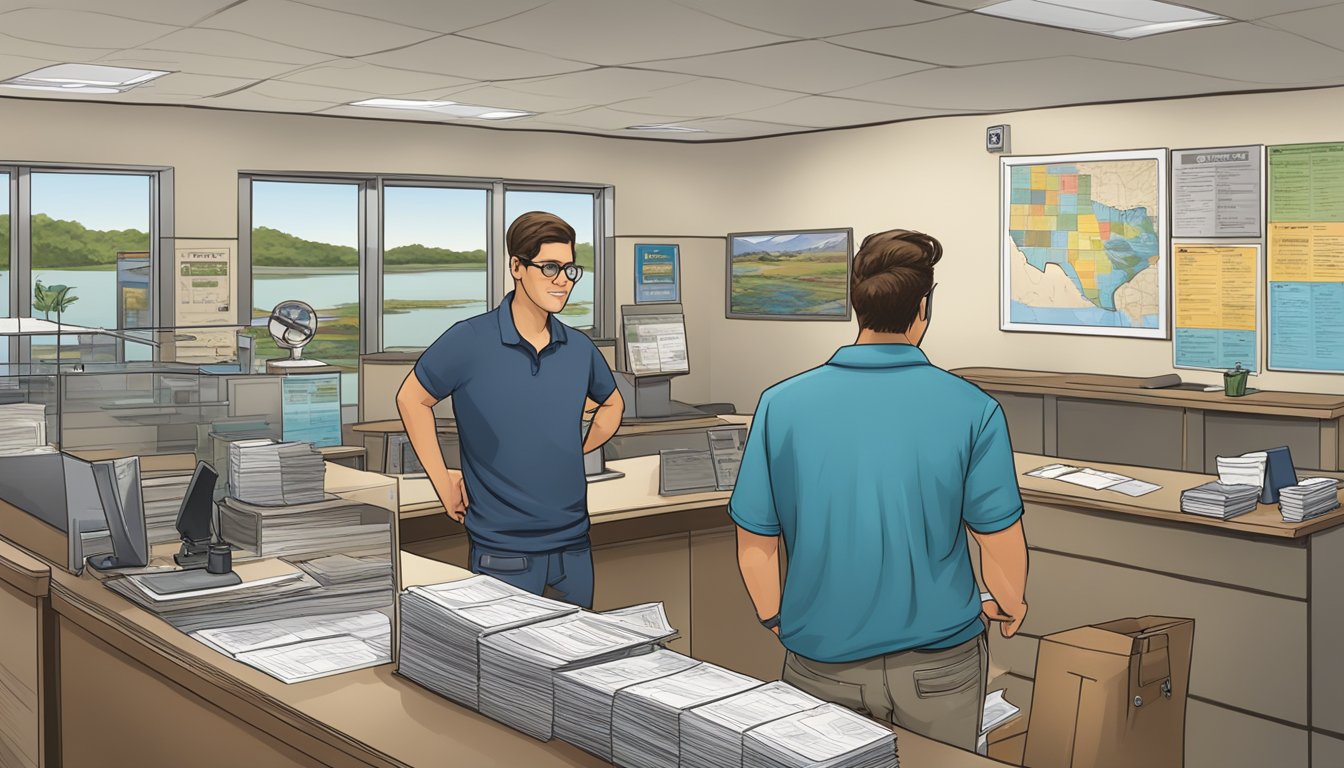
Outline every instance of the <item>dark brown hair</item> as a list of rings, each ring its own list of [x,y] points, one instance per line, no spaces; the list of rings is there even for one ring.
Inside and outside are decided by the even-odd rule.
[[[508,255],[533,260],[539,252],[542,245],[548,243],[568,243],[571,248],[571,257],[574,259],[575,229],[555,214],[541,211],[530,211],[519,216],[509,227],[506,234],[506,239]]]
[[[934,284],[934,266],[942,257],[942,246],[935,238],[920,232],[897,229],[871,234],[865,238],[854,258],[851,281],[851,297],[860,327],[879,332],[900,333],[907,331],[917,317],[921,299],[930,292]]]

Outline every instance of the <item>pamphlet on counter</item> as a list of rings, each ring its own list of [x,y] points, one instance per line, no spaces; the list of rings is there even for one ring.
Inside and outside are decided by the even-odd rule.
[[[1135,498],[1160,489],[1160,485],[1105,471],[1060,464],[1050,464],[1025,473],[1029,476],[1057,480],[1097,490],[1112,490]]]

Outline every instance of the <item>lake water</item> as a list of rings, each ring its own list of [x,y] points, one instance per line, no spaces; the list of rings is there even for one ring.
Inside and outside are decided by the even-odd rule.
[[[454,323],[485,311],[486,278],[483,270],[443,270],[386,274],[384,280],[384,298],[408,300],[468,299],[474,303],[460,307],[416,309],[384,316],[384,346],[427,346]],[[309,273],[258,273],[253,283],[253,306],[268,310],[287,298],[303,300],[320,310],[359,301],[358,274],[352,271],[313,275]],[[69,284],[78,299],[62,316],[62,320],[72,324],[106,327],[116,326],[116,272],[111,270],[72,271],[43,269],[34,273],[46,284]],[[581,315],[565,315],[562,320],[572,326],[591,325],[591,310]],[[580,283],[571,300],[591,302],[591,284]],[[8,296],[9,271],[0,272],[0,296]]]

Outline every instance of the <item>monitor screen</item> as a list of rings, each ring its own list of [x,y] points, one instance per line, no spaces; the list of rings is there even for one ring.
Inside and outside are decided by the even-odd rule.
[[[626,372],[640,376],[686,374],[690,371],[684,315],[679,311],[669,311],[670,306],[646,305],[639,307],[624,307],[622,317],[624,359],[623,367]]]
[[[341,446],[341,398],[339,373],[291,374],[284,377],[282,403],[282,440],[308,442],[317,447]]]

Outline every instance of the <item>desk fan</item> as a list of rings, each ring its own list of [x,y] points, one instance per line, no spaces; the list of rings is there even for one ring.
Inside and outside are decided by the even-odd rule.
[[[295,300],[285,300],[274,306],[267,323],[268,331],[276,346],[290,351],[290,358],[268,361],[268,367],[279,367],[284,368],[326,366],[325,362],[302,358],[302,350],[315,336],[318,325],[318,318],[312,307],[303,301]]]

